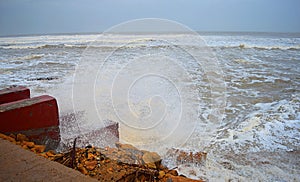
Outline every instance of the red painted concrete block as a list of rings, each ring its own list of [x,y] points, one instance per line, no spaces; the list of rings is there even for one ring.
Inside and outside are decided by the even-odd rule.
[[[36,97],[29,99],[25,99],[17,101],[6,103],[0,105],[0,132],[12,132],[28,130],[58,126],[59,124],[59,119],[57,103],[54,97],[45,95],[43,96]]]
[[[0,90],[0,104],[2,104],[7,103],[24,99],[26,99],[30,98],[30,90],[28,88],[21,86],[14,86],[4,89]]]

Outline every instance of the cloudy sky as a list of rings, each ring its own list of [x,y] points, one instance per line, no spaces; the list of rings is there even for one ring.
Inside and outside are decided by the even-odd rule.
[[[268,32],[300,32],[300,0],[0,0],[0,35],[33,34],[61,33],[94,32],[99,32],[104,31],[114,25],[134,19],[147,18],[160,18],[172,20],[184,24],[194,30],[201,31],[245,31]]]

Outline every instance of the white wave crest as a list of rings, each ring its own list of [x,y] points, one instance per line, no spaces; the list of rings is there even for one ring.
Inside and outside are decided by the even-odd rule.
[[[266,103],[258,103],[254,106],[258,109],[247,116],[245,121],[239,124],[236,128],[232,129],[228,129],[228,136],[217,141],[222,148],[229,149],[233,149],[234,152],[239,153],[249,152],[270,151],[278,151],[276,150],[290,151],[299,150],[300,142],[300,97],[295,97],[290,100],[282,100],[278,102]]]

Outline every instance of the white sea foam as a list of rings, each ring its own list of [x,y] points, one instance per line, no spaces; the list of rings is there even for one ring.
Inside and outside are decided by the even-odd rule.
[[[282,100],[278,102],[266,103],[259,103],[255,104],[255,111],[251,112],[246,116],[244,121],[234,128],[226,130],[228,134],[227,136],[216,141],[215,142],[216,146],[220,144],[220,147],[224,149],[229,148],[234,152],[238,154],[239,153],[257,152],[264,151],[274,151],[281,150],[288,151],[299,150],[300,142],[300,116],[299,97],[295,97],[290,100]]]

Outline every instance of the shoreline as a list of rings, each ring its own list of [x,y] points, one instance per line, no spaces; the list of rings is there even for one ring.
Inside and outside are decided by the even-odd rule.
[[[8,136],[0,133],[0,138],[4,139],[14,144],[21,146],[22,149],[28,150],[51,161],[54,161],[74,170],[80,172],[85,175],[100,181],[178,181],[203,181],[191,179],[179,174],[175,169],[169,169],[161,163],[162,159],[157,153],[143,150],[140,150],[129,144],[122,144],[118,142],[116,144],[116,148],[104,147],[106,148],[99,148],[92,146],[87,146],[84,148],[76,148],[76,141],[75,139],[73,148],[64,153],[56,153],[55,151],[51,150],[46,151],[46,145],[37,145],[22,134],[16,134],[18,135],[11,134]],[[189,158],[190,157],[188,153],[181,153],[181,158]],[[199,163],[203,158],[204,156],[198,155]]]

